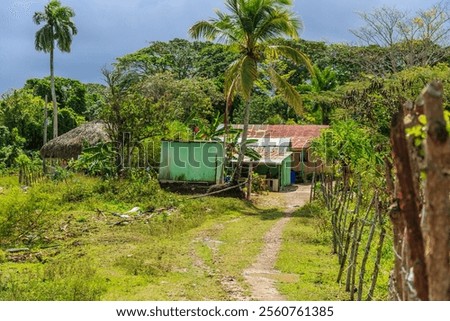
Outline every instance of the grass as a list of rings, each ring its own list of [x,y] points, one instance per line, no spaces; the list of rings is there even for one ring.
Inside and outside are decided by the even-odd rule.
[[[284,229],[282,247],[275,267],[283,273],[299,275],[297,282],[279,282],[278,287],[288,300],[307,301],[349,300],[349,293],[345,291],[345,284],[338,284],[336,280],[339,269],[338,258],[332,252],[331,233],[325,227],[323,210],[316,204],[309,204],[294,213],[294,216]],[[384,248],[383,259],[374,298],[376,300],[387,300],[388,285],[389,272],[392,266],[392,254],[390,248],[390,244],[386,244]],[[374,253],[367,267],[366,283],[370,282],[369,276],[373,268]]]
[[[229,300],[233,298],[222,279],[231,279],[249,296],[250,290],[243,278],[243,270],[252,264],[263,247],[263,237],[278,219],[284,215],[279,209],[260,209],[244,201],[231,198],[205,198],[193,200],[161,190],[154,181],[102,181],[98,179],[75,175],[59,182],[44,181],[27,190],[20,189],[16,177],[0,177],[0,300]],[[336,256],[332,255],[329,236],[325,230],[324,218],[312,206],[305,206],[295,214],[284,230],[282,247],[276,266],[283,274],[277,279],[280,291],[290,300],[344,300],[349,296],[335,281],[338,268]],[[124,213],[136,206],[150,211],[152,215],[133,220],[128,225],[116,224],[122,220],[113,213]],[[6,249],[25,247],[30,251],[10,253]],[[387,284],[388,273],[382,272],[379,284]],[[382,285],[377,293],[388,293]]]
[[[336,256],[331,253],[331,244],[326,235],[317,228],[318,224],[318,219],[310,215],[309,211],[310,207],[308,205],[295,213],[294,216],[286,226],[283,232],[283,241],[279,256],[275,267],[283,273],[291,274],[295,274],[299,276],[296,282],[279,283],[279,290],[289,300],[301,301],[332,300],[345,300],[348,296],[342,287],[336,283],[336,278],[339,267]]]
[[[184,197],[162,191],[151,182],[146,183],[108,182],[77,175],[60,182],[47,181],[40,183],[24,192],[12,177],[0,177],[0,184],[4,192],[0,196],[0,229],[2,236],[0,258],[0,300],[226,300],[231,298],[221,283],[223,276],[232,277],[242,282],[242,270],[252,263],[262,246],[262,237],[271,226],[271,219],[278,217],[266,212],[262,213],[244,201],[228,198],[205,198],[198,200],[189,200]],[[120,219],[111,213],[122,213],[136,206],[154,210],[156,214],[151,218],[132,221],[129,225],[113,225]],[[28,247],[30,251],[22,253],[6,253],[5,249],[13,247]]]

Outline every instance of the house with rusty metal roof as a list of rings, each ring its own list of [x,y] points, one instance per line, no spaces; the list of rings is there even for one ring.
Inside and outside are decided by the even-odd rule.
[[[309,148],[313,139],[320,136],[320,132],[329,126],[313,125],[249,125],[248,138],[252,140],[247,146],[258,153],[260,157],[256,158],[244,157],[243,177],[250,177],[249,172],[255,172],[262,176],[271,191],[279,191],[296,182],[305,181],[307,174],[312,172],[318,168],[318,163],[311,160]],[[223,136],[215,140],[203,141],[197,140],[184,142],[178,141],[162,141],[161,160],[159,171],[159,180],[163,183],[198,183],[217,184],[228,178],[237,162],[237,157],[226,160],[226,148],[223,142]],[[232,125],[233,128],[242,129],[244,125]]]
[[[320,162],[312,158],[310,148],[312,140],[320,136],[321,131],[330,127],[325,125],[274,125],[250,124],[248,131],[248,139],[257,139],[255,143],[249,144],[249,146],[257,151],[262,157],[258,163],[245,159],[244,162],[250,163],[259,166],[260,172],[266,170],[268,175],[272,177],[275,176],[279,178],[278,184],[282,186],[287,184],[287,169],[280,167],[280,171],[268,170],[264,169],[271,165],[282,164],[288,158],[290,159],[288,163],[290,172],[289,179],[290,183],[306,180],[307,175],[321,168]],[[239,124],[231,126],[237,129],[243,129],[243,125]]]

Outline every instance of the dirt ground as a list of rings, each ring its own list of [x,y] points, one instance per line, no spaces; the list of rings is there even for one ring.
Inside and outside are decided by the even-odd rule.
[[[302,206],[309,201],[311,185],[307,184],[287,186],[286,190],[281,192],[269,192],[265,194],[257,195],[256,194],[252,195],[252,201],[257,207],[262,208],[278,208],[283,209],[287,211],[291,210],[291,212],[297,208]]]
[[[284,212],[284,217],[279,219],[273,220],[273,225],[264,236],[264,244],[261,251],[252,265],[243,271],[243,277],[246,283],[249,285],[250,293],[244,289],[239,281],[233,277],[229,276],[223,275],[220,280],[221,285],[228,295],[230,300],[241,301],[248,301],[252,300],[261,301],[281,301],[286,299],[277,291],[275,284],[277,281],[290,282],[297,282],[299,275],[286,274],[282,273],[274,268],[282,242],[282,233],[285,226],[291,218],[291,213],[309,201],[310,189],[310,185],[295,185],[282,192],[271,192],[260,195],[252,194],[252,201],[255,206],[263,211],[267,209],[277,209]],[[204,243],[211,249],[213,259],[217,260],[219,256],[217,252],[221,242],[216,240],[209,236],[201,236],[195,241]],[[195,259],[194,265],[209,275],[215,275],[216,271],[205,263],[193,250],[192,254]],[[224,224],[219,224],[213,227],[218,231],[224,228]]]
[[[274,269],[274,267],[282,241],[282,234],[284,226],[289,222],[291,213],[309,201],[310,189],[310,185],[294,185],[284,192],[276,193],[271,192],[267,195],[259,195],[253,198],[255,205],[261,208],[271,208],[276,207],[281,209],[285,212],[285,217],[279,219],[264,237],[264,246],[256,261],[248,269],[244,270],[244,276],[246,281],[250,285],[252,294],[251,300],[272,301],[280,301],[286,299],[276,290],[275,283],[277,280],[297,278],[295,275],[285,275]]]

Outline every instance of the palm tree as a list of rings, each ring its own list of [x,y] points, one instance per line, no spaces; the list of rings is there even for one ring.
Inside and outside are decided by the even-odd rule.
[[[300,92],[304,93],[307,100],[312,101],[312,111],[315,112],[319,109],[321,112],[322,124],[326,125],[330,125],[330,116],[332,109],[332,102],[335,97],[334,90],[338,85],[337,74],[332,68],[328,67],[321,69],[316,65],[313,65],[314,73],[309,84],[304,84],[299,86]]]
[[[242,165],[246,146],[248,131],[250,101],[255,82],[258,78],[260,69],[264,68],[273,84],[287,103],[292,106],[297,113],[302,113],[302,102],[299,93],[288,82],[285,78],[277,73],[273,65],[274,60],[282,56],[291,60],[295,63],[305,63],[311,71],[311,66],[306,55],[287,45],[274,45],[274,40],[281,37],[287,37],[298,40],[298,31],[302,25],[300,20],[289,10],[292,5],[292,0],[224,0],[229,13],[216,11],[217,18],[213,18],[207,21],[199,21],[190,28],[189,33],[195,39],[204,38],[211,41],[217,40],[226,43],[239,54],[237,59],[231,63],[225,73],[225,84],[224,88],[227,105],[225,109],[226,123],[229,108],[236,94],[240,95],[245,102],[243,128],[240,152],[237,163],[237,169],[233,178],[234,183],[240,178]]]
[[[72,41],[72,36],[77,34],[77,29],[72,19],[75,15],[74,11],[69,7],[62,6],[59,0],[51,0],[45,7],[43,12],[34,12],[33,21],[38,25],[44,22],[46,23],[43,27],[36,32],[35,39],[35,47],[37,51],[43,51],[46,53],[50,53],[50,67],[51,89],[51,93],[53,105],[53,115],[54,119],[53,124],[53,134],[54,138],[58,136],[58,112],[56,99],[54,73],[54,55],[55,43],[62,52],[70,52]]]

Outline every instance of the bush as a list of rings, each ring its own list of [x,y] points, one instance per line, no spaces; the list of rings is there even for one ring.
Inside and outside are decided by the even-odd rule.
[[[0,207],[0,242],[4,244],[23,242],[31,243],[43,238],[54,221],[54,216],[50,214],[58,202],[58,196],[55,192],[56,185],[49,183],[42,183],[26,191],[26,192],[19,188],[10,188],[2,198],[2,204]]]
[[[76,180],[67,185],[62,197],[63,202],[80,202],[87,198],[91,196],[93,192],[93,188],[92,186],[78,180]]]
[[[96,185],[93,192],[98,194],[106,199],[123,202],[135,205],[150,206],[174,206],[178,203],[178,198],[176,195],[164,192],[160,187],[158,181],[150,177],[142,177],[139,179],[114,179],[106,180]]]
[[[256,193],[260,193],[268,191],[268,187],[265,180],[257,173],[253,173],[252,176],[252,192]]]
[[[51,176],[50,177],[53,181],[58,182],[65,182],[74,175],[73,174],[70,170],[69,170],[60,166],[56,166],[58,167],[55,167]]]
[[[116,157],[116,153],[113,148],[112,144],[108,143],[100,143],[94,146],[84,146],[82,153],[77,160],[71,163],[71,165],[75,170],[80,171],[88,175],[96,176],[100,176],[104,178],[111,178],[116,176],[116,168],[115,163]]]

